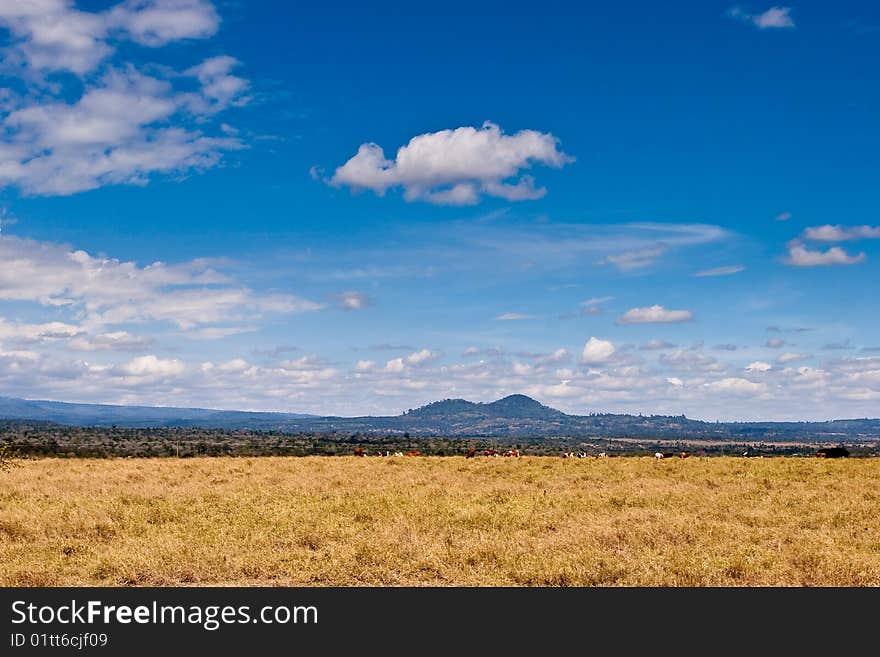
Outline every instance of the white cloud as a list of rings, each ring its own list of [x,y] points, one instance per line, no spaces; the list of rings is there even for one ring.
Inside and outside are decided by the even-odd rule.
[[[795,24],[791,14],[791,7],[785,7],[775,6],[761,13],[750,13],[737,6],[728,10],[728,15],[732,17],[749,23],[760,29],[794,28]]]
[[[495,318],[496,321],[514,321],[534,319],[538,316],[535,315],[519,313],[509,312],[503,314],[496,317]]]
[[[245,360],[241,358],[236,358],[216,365],[217,369],[222,372],[243,372],[249,369],[250,367],[249,363]]]
[[[828,224],[820,226],[809,227],[804,230],[804,238],[815,241],[830,242],[850,241],[864,239],[880,239],[880,226],[871,226],[867,225],[853,226],[832,225]]]
[[[556,364],[563,363],[570,360],[572,355],[568,349],[560,348],[545,356],[541,356],[536,360],[536,364],[543,366],[544,365]]]
[[[144,336],[133,335],[125,331],[113,331],[90,336],[75,337],[67,344],[71,349],[82,351],[101,351],[105,350],[122,351],[143,351],[152,345],[154,339]]]
[[[114,55],[117,40],[128,38],[145,45],[157,47],[178,39],[207,37],[214,33],[218,19],[211,4],[200,0],[159,0],[127,1],[105,12],[82,12],[63,0],[42,0],[38,2],[0,2],[0,26],[5,26],[14,38],[5,52],[6,70],[20,82],[10,89],[0,121],[0,188],[14,186],[27,195],[66,195],[111,184],[144,184],[155,174],[177,174],[198,171],[217,165],[225,152],[241,149],[245,143],[223,128],[211,136],[209,117],[226,108],[247,103],[247,81],[228,73],[238,62],[227,56],[216,56],[179,74],[166,67],[153,67],[149,75]],[[61,71],[80,78],[75,85],[48,84],[43,76]]]
[[[715,393],[726,393],[738,395],[754,395],[761,394],[767,391],[767,385],[763,383],[756,383],[740,377],[728,377],[720,380],[706,383],[704,386],[708,391]]]
[[[723,266],[698,272],[693,276],[700,277],[708,277],[725,276],[735,274],[744,271],[745,267],[741,265],[733,265],[731,266]]]
[[[840,247],[832,247],[825,251],[808,249],[800,240],[793,240],[788,243],[788,256],[783,260],[786,264],[803,267],[838,265],[852,265],[860,263],[866,260],[866,256],[864,252],[854,255],[850,255]]]
[[[693,318],[693,312],[686,310],[669,310],[660,305],[654,305],[649,307],[644,307],[634,308],[629,310],[616,320],[617,325],[623,325],[643,323],[675,323],[691,321]]]
[[[772,369],[772,365],[768,363],[761,361],[755,361],[746,366],[745,370],[749,372],[766,372]]]
[[[787,221],[793,217],[792,213],[788,212],[782,212],[775,217],[775,220],[781,222]]]
[[[161,359],[154,355],[144,355],[146,356],[137,357],[117,368],[122,374],[132,376],[173,376],[178,375],[184,372],[185,368],[184,364],[180,361],[176,359]]]
[[[219,18],[212,4],[205,0],[128,0],[109,11],[111,25],[117,26],[136,42],[146,46],[157,47],[175,40],[205,38],[212,36],[218,28]]]
[[[405,370],[405,366],[404,359],[399,357],[387,361],[384,369],[386,372],[397,373],[403,372]]]
[[[668,250],[666,246],[660,245],[607,256],[598,264],[609,264],[614,265],[619,271],[629,271],[649,266],[653,263]]]
[[[652,339],[647,342],[639,346],[639,349],[647,351],[656,350],[663,350],[668,349],[675,348],[675,345],[664,340]]]
[[[241,64],[235,58],[228,56],[217,56],[208,59],[184,72],[184,74],[198,79],[201,84],[201,94],[190,98],[190,108],[198,114],[212,114],[223,110],[231,106],[242,106],[251,100],[245,94],[249,87],[249,83],[246,79],[232,75],[230,71]],[[220,126],[226,133],[231,132],[229,127],[224,124]],[[233,135],[235,130],[231,129]]]
[[[413,353],[406,357],[406,362],[411,365],[420,365],[428,362],[438,357],[437,354],[428,349],[423,349]]]
[[[615,353],[615,348],[612,342],[600,339],[592,336],[586,343],[581,354],[581,362],[584,364],[598,364],[607,363]]]
[[[49,399],[319,413],[349,415],[394,413],[438,399],[461,397],[484,402],[520,391],[562,410],[581,414],[589,412],[657,413],[711,419],[760,420],[874,416],[880,395],[880,357],[849,357],[830,360],[821,367],[753,367],[744,372],[741,366],[715,361],[696,349],[687,349],[655,359],[630,360],[628,353],[604,355],[602,367],[548,367],[503,356],[446,364],[411,366],[405,357],[391,360],[388,371],[370,361],[353,361],[350,372],[342,373],[315,355],[284,361],[274,366],[254,365],[233,352],[221,360],[200,363],[154,352],[136,359],[113,362],[113,352],[95,355],[109,358],[111,362],[85,362],[67,353],[0,347],[0,394]]]
[[[145,46],[158,47],[177,40],[191,38],[207,38],[216,32],[220,20],[211,4],[203,0],[129,0],[104,11],[92,12],[77,10],[71,0],[39,0],[27,1],[3,0],[0,4],[0,24],[10,32],[13,44],[6,51],[7,62],[39,71],[67,71],[80,75],[86,75],[115,52],[114,42],[128,39]]]
[[[669,353],[664,351],[658,358],[658,363],[665,367],[677,372],[694,372],[702,374],[717,374],[725,370],[725,365],[714,358],[703,353],[698,349],[677,349]]]
[[[794,352],[787,352],[780,354],[777,358],[777,362],[782,363],[787,363],[799,361],[804,360],[811,358],[810,355]]]
[[[368,307],[373,304],[369,296],[365,293],[357,291],[346,291],[339,294],[337,298],[339,306],[345,310],[360,310]]]
[[[765,346],[772,349],[777,349],[782,347],[787,343],[783,340],[778,338],[770,338],[765,342]]]
[[[252,326],[211,326],[195,329],[187,329],[182,336],[195,340],[220,340],[235,335],[254,332],[259,329]]]
[[[354,189],[369,189],[381,196],[390,188],[402,187],[407,201],[420,200],[437,204],[464,205],[477,203],[483,195],[498,197],[510,201],[516,201],[540,198],[546,194],[546,189],[536,187],[532,177],[520,173],[536,163],[558,168],[574,160],[558,148],[558,140],[553,135],[532,130],[524,130],[508,136],[497,125],[487,122],[480,128],[464,127],[419,135],[398,150],[394,160],[386,159],[383,149],[375,143],[362,144],[355,155],[336,170],[329,183],[337,187],[348,186]]]
[[[403,357],[399,357],[388,360],[382,370],[386,373],[397,374],[408,373],[412,371],[412,368],[418,368],[423,367],[439,357],[439,354],[428,349],[422,349]],[[373,371],[373,366],[366,369],[359,369],[359,371]],[[370,361],[359,361],[362,362],[372,362]]]
[[[133,322],[167,322],[186,330],[239,320],[251,320],[268,313],[288,313],[312,311],[322,308],[320,304],[288,294],[256,292],[240,285],[217,271],[205,260],[195,260],[173,265],[157,262],[142,267],[133,262],[93,256],[81,250],[73,250],[61,245],[0,235],[0,260],[4,265],[0,270],[0,300],[27,301],[51,308],[62,308],[78,314],[82,330],[92,330],[105,326]]]

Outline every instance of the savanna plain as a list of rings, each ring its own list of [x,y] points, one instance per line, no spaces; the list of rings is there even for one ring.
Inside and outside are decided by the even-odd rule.
[[[43,458],[22,460],[0,476],[0,584],[7,586],[104,585],[463,586],[880,586],[880,458],[853,459],[696,457],[658,460],[642,457],[568,459],[529,456],[520,458],[406,457],[257,457],[69,459]]]

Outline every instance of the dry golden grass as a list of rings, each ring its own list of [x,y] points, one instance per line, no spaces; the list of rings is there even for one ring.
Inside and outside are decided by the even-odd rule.
[[[529,457],[519,459],[299,457],[250,458],[87,460],[33,460],[0,475],[0,584],[8,586],[69,585],[644,585],[650,586],[761,585],[880,586],[880,459],[845,460],[697,458],[656,461],[647,458],[569,459]]]

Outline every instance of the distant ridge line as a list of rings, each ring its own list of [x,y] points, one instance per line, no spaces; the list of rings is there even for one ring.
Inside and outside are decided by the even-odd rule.
[[[880,419],[850,419],[819,422],[709,422],[678,416],[595,413],[588,415],[571,415],[545,405],[525,395],[513,394],[491,402],[474,402],[463,399],[438,400],[396,416],[365,416],[355,417],[323,416],[277,412],[260,412],[191,408],[85,404],[0,397],[0,420],[46,422],[77,426],[114,426],[138,428],[183,427],[230,430],[276,431],[292,433],[407,434],[421,436],[483,436],[536,438],[560,436],[662,438],[694,438],[744,440],[780,440],[815,439],[847,441],[880,439]]]

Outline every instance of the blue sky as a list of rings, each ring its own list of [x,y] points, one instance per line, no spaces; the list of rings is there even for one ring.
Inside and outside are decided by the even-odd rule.
[[[0,394],[33,398],[344,414],[395,413],[446,396],[486,401],[520,391],[568,412],[672,413],[711,419],[811,419],[875,416],[880,405],[880,315],[874,300],[880,254],[880,124],[880,6],[866,2],[773,4],[716,2],[585,4],[446,3],[428,11],[403,3],[211,3],[206,0],[146,0],[119,2],[0,2],[3,89],[0,104]]]

